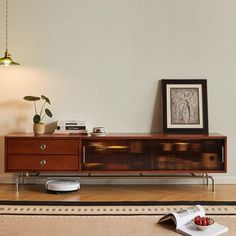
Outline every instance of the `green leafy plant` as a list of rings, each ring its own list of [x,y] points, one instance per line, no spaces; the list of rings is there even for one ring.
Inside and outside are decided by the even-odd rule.
[[[44,109],[45,105],[47,104],[51,105],[49,98],[43,95],[40,96],[42,97],[30,96],[25,96],[23,99],[27,101],[33,102],[34,104],[35,116],[34,114],[33,120],[34,124],[35,124],[44,123],[42,122],[46,115],[47,116],[51,118],[52,118],[53,115],[52,115],[51,111],[47,108]],[[39,113],[38,113],[36,105],[37,100],[38,101],[42,99],[44,101],[41,108]]]

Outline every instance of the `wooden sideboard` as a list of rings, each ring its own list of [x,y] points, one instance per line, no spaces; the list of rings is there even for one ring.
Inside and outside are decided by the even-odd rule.
[[[179,135],[151,134],[112,134],[102,137],[71,135],[46,135],[20,134],[10,134],[5,137],[5,172],[20,173],[63,172],[70,172],[80,174],[93,174],[100,173],[123,174],[136,174],[140,175],[151,174],[156,175],[160,174],[211,173],[223,173],[227,172],[227,140],[226,136],[216,134],[204,135],[191,135],[187,134]]]

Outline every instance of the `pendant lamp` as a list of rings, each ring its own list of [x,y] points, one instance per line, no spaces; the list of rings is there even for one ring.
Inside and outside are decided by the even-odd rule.
[[[5,57],[0,58],[0,65],[8,66],[13,65],[21,65],[18,63],[13,61],[9,52],[8,51],[8,0],[6,0],[6,33],[5,31],[6,35],[6,39],[5,37],[6,43],[6,50],[4,56]]]

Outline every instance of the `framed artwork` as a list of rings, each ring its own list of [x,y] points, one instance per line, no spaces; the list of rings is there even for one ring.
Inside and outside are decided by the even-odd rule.
[[[163,110],[163,132],[166,133],[179,134],[183,133],[204,134],[208,134],[208,116],[207,93],[207,80],[162,80],[162,88]]]

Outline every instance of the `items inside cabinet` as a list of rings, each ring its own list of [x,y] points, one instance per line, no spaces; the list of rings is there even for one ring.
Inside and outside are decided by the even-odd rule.
[[[155,169],[158,170],[193,170],[191,171],[198,170],[222,170],[224,167],[224,155],[223,150],[224,144],[223,140],[165,140],[160,141],[155,149]]]

